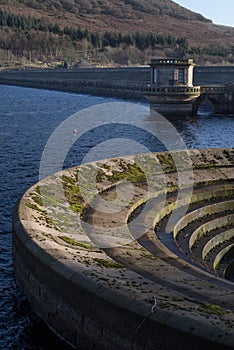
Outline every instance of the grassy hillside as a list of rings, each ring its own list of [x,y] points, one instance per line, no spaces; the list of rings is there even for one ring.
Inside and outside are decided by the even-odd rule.
[[[187,57],[191,56],[200,64],[208,63],[233,63],[234,43],[234,27],[217,26],[201,15],[184,8],[170,0],[120,0],[116,2],[105,0],[0,0],[0,58],[2,66],[29,65],[48,64],[72,65],[82,62],[88,65],[92,64],[109,65],[123,65],[146,64],[152,56],[161,57]]]

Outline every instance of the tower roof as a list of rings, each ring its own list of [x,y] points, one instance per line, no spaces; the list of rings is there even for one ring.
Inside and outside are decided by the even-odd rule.
[[[193,65],[194,67],[195,63],[194,64],[193,59],[170,59],[161,58],[157,59],[151,59],[151,61],[150,65],[181,65],[185,66],[184,65],[188,66]]]

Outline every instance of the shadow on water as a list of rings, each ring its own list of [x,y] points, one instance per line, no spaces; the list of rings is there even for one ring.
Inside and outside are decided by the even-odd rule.
[[[212,102],[208,99],[205,99],[200,105],[197,112],[197,115],[201,117],[204,116],[212,116],[214,113],[214,106]]]

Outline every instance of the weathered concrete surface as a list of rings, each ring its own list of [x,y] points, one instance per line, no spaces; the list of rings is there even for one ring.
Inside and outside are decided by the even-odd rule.
[[[221,244],[225,241],[228,241],[234,238],[234,229],[229,229],[231,230],[227,230],[216,235],[207,242],[204,247],[202,251],[202,256],[203,260],[205,259],[209,252],[217,246]],[[230,246],[229,244],[228,246]]]
[[[216,203],[199,208],[194,210],[183,217],[175,226],[173,231],[174,239],[178,235],[180,231],[184,229],[187,225],[196,220],[198,220],[204,217],[213,215],[214,214],[223,213],[224,216],[226,210],[227,211],[232,211],[234,208],[234,201],[232,200],[230,201]]]
[[[233,149],[218,149],[216,150],[191,150],[187,155],[185,151],[172,153],[172,157],[166,153],[142,155],[96,162],[69,169],[45,179],[28,190],[14,209],[13,220],[13,251],[16,279],[32,305],[41,318],[78,349],[81,344],[87,349],[175,349],[188,349],[206,348],[210,345],[214,349],[232,349],[234,342],[234,331],[233,298],[234,284],[202,270],[198,266],[178,255],[158,237],[159,224],[166,214],[164,207],[168,207],[167,213],[173,212],[178,191],[178,176],[174,160],[183,159],[184,176],[187,180],[189,172],[189,158],[193,164],[194,185],[193,196],[194,206],[206,205],[206,201],[197,201],[206,191],[209,201],[230,201],[234,194]],[[96,187],[100,195],[87,188],[88,196],[82,196],[79,179],[86,179],[88,187],[92,171],[96,174]],[[189,198],[190,192],[184,183],[179,203],[181,207],[190,203]],[[128,184],[123,180],[130,180],[134,190],[125,202],[122,194],[128,193]],[[121,200],[116,204],[119,209],[112,213],[108,212],[116,198],[117,193]],[[146,211],[142,210],[145,202],[150,204]],[[148,179],[154,180],[150,188],[147,183]],[[171,236],[173,241],[173,232],[166,234]]]

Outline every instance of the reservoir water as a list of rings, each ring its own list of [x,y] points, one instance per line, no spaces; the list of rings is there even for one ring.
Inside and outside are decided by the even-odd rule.
[[[39,168],[43,150],[50,136],[62,122],[74,113],[88,107],[105,103],[117,102],[117,99],[67,93],[10,86],[0,86],[0,143],[1,147],[0,158],[0,288],[0,349],[8,350],[15,349],[65,350],[70,348],[57,339],[34,314],[16,286],[12,262],[11,243],[12,236],[11,219],[13,206],[25,191],[39,179]],[[140,143],[152,151],[164,150],[163,146],[151,135],[144,132],[145,124],[149,127],[152,121],[148,118],[140,120],[141,129],[126,124],[122,125],[117,123],[111,126],[103,125],[89,131],[76,143],[72,146],[65,159],[64,168],[79,164],[85,155],[95,146],[111,138],[116,138],[116,148],[120,138],[132,139],[135,143],[130,143],[126,153],[132,154],[137,153],[136,142]],[[234,117],[229,116],[215,117],[203,115],[198,117],[178,119],[172,122],[188,148],[227,147],[234,147]],[[71,135],[75,130],[71,124]],[[130,116],[133,124],[134,124],[134,116]],[[143,104],[145,108],[149,108],[148,104]]]

